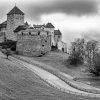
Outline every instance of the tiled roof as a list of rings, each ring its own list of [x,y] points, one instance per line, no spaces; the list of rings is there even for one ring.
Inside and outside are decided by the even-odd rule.
[[[7,15],[17,14],[24,15],[24,14],[19,8],[15,6]]]
[[[14,31],[15,32],[19,32],[19,31],[27,29],[27,27],[25,25],[21,25],[17,27]]]
[[[54,30],[54,35],[61,35],[63,34],[59,31],[61,30]]]
[[[0,28],[6,28],[7,24],[7,21],[4,21],[4,22],[0,24]]]
[[[45,27],[48,28],[56,28],[51,24],[53,23],[47,23]]]

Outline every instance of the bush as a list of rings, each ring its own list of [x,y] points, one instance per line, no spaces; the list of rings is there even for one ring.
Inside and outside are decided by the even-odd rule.
[[[0,42],[0,47],[1,45],[2,49],[6,49],[9,48],[13,51],[16,51],[16,41],[7,40],[9,41],[5,41],[1,43]]]
[[[83,62],[83,57],[79,54],[81,53],[75,52],[71,54],[68,59],[67,62],[72,65],[82,64]]]
[[[88,62],[89,68],[89,72],[97,76],[100,76],[100,54],[99,53],[95,53],[94,56],[93,60]]]

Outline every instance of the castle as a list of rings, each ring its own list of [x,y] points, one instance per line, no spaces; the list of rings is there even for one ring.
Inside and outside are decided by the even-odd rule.
[[[0,24],[0,42],[2,42],[6,40],[4,39],[8,40],[17,41],[16,47],[16,51],[17,51],[24,55],[31,56],[31,55],[34,56],[34,54],[38,54],[40,52],[44,53],[49,51],[53,48],[51,47],[56,47],[56,45],[58,49],[64,51],[62,52],[67,52],[66,43],[62,42],[62,32],[61,34],[60,30],[55,30],[55,28],[52,23],[48,23],[43,25],[36,25],[34,24],[31,28],[30,25],[29,26],[27,22],[25,24],[24,19],[25,14],[16,6],[8,13],[7,14],[7,20],[4,22]]]

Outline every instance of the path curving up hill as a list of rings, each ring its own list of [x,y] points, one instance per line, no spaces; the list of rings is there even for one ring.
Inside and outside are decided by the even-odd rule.
[[[16,62],[26,67],[32,71],[40,77],[42,78],[40,79],[42,79],[47,82],[47,83],[55,88],[62,90],[61,91],[73,94],[78,95],[84,96],[95,97],[99,97],[100,99],[100,94],[97,94],[85,92],[72,87],[67,84],[62,80],[56,76],[49,72],[43,69],[28,63],[24,61],[18,59],[10,56],[9,59],[13,61],[14,62]]]

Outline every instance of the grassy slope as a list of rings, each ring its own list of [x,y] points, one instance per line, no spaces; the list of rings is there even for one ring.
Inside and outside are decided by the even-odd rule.
[[[68,57],[68,54],[60,52],[49,52],[51,53],[44,55],[46,56],[38,57],[25,57],[23,58],[29,61],[29,59],[31,63],[33,59],[34,60],[35,60],[46,64],[51,66],[52,69],[52,67],[56,69],[54,70],[59,70],[73,76],[73,77],[77,77],[79,80],[88,83],[86,82],[91,82],[91,86],[92,85],[96,87],[99,87],[100,89],[100,80],[99,82],[100,78],[97,78],[97,80],[93,80],[96,78],[94,76],[94,79],[91,78],[91,75],[87,75],[89,74],[85,71],[86,67],[82,65],[80,66],[72,66],[67,64],[66,61]],[[45,67],[44,65],[43,68],[47,69],[46,65]],[[21,56],[22,58],[24,57],[22,56]],[[48,69],[50,69],[49,66]]]
[[[80,66],[76,67],[77,66],[71,66],[66,63],[68,56],[68,54],[61,52],[50,52],[50,53],[42,57],[33,57],[29,59],[31,59],[38,60],[36,61],[42,62],[49,65],[53,67],[57,70],[59,70],[66,73],[75,77],[83,77],[83,74],[85,78],[86,75],[81,71],[84,70],[84,66]]]
[[[49,86],[44,82],[37,76],[32,72],[26,68],[18,64],[12,62],[4,58],[0,58],[0,100],[84,100],[88,98],[78,96],[77,98],[77,96],[65,93],[63,93]],[[100,99],[95,99],[98,100]],[[90,100],[92,100],[91,98]]]

